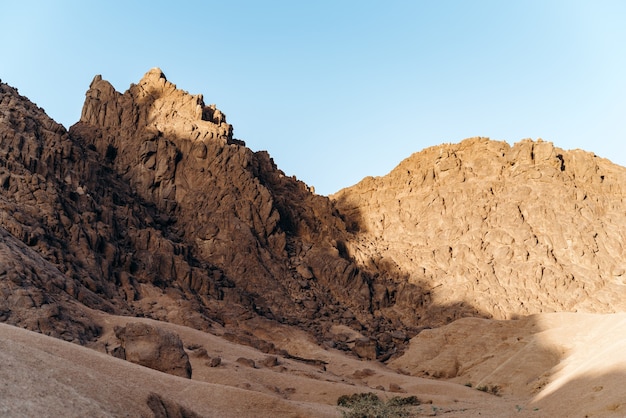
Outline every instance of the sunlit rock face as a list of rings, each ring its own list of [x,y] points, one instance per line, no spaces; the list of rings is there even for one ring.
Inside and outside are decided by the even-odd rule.
[[[367,179],[331,197],[356,234],[349,253],[362,262],[378,259],[403,271],[408,282],[420,283],[431,290],[425,307],[459,303],[472,304],[482,312],[500,319],[535,313],[560,311],[613,312],[626,309],[626,301],[620,296],[625,289],[626,193],[626,169],[590,153],[578,150],[566,151],[555,147],[549,142],[524,140],[512,146],[483,138],[471,138],[460,143],[437,146],[412,155],[385,177]]]

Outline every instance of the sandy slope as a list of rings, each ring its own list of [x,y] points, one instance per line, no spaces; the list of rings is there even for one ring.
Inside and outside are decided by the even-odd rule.
[[[626,416],[626,388],[623,384],[626,380],[626,313],[610,315],[555,314],[538,317],[538,324],[547,331],[546,340],[548,344],[562,347],[565,353],[559,365],[553,369],[550,381],[532,400],[532,404],[549,411],[561,411],[570,416],[582,415],[595,416],[605,415]]]
[[[361,361],[332,350],[325,350],[312,343],[302,331],[287,328],[275,329],[276,341],[295,355],[325,362],[325,367],[280,357],[277,364],[265,363],[268,355],[252,348],[232,343],[222,337],[167,323],[94,313],[96,320],[103,326],[104,334],[91,349],[0,323],[0,416],[154,416],[147,402],[152,393],[175,409],[181,407],[202,416],[232,417],[307,417],[340,416],[335,402],[340,395],[373,391],[383,397],[415,395],[424,403],[413,411],[419,416],[443,415],[447,417],[484,416],[578,417],[589,416],[626,416],[626,393],[626,314],[599,315],[562,313],[537,315],[513,321],[498,321],[470,318],[460,320],[442,328],[424,331],[413,339],[407,352],[389,365]],[[113,327],[129,321],[146,321],[178,333],[188,350],[193,368],[192,380],[175,377],[120,360],[101,352],[114,346]],[[499,386],[499,397],[475,389],[481,386],[490,387]],[[207,365],[208,358],[221,356],[222,365],[212,368]],[[236,361],[241,357],[255,361],[255,368]],[[400,386],[401,393],[390,392],[394,385]]]
[[[0,324],[0,350],[2,393],[0,400],[0,412],[1,416],[24,417],[45,416],[54,417],[153,416],[146,402],[150,393],[156,393],[204,416],[215,417],[263,416],[277,415],[286,416],[307,416],[313,414],[320,416],[334,416],[334,408],[287,401],[278,397],[227,386],[189,380],[172,376],[126,362],[89,349],[2,324]]]
[[[251,348],[231,343],[217,336],[170,324],[158,323],[162,327],[175,330],[187,346],[202,346],[211,357],[220,355],[223,364],[214,368],[206,366],[206,357],[197,355],[198,348],[189,351],[194,371],[192,380],[175,377],[120,360],[94,349],[79,346],[0,323],[0,382],[0,416],[154,416],[147,404],[150,393],[202,416],[237,417],[307,417],[340,416],[335,402],[340,395],[373,391],[386,398],[396,395],[417,395],[425,404],[414,410],[419,414],[447,411],[446,416],[500,416],[506,411],[515,410],[510,400],[499,398],[456,384],[413,377],[400,374],[380,364],[360,361],[339,353],[316,348],[296,335],[292,335],[291,344],[300,342],[307,352],[326,362],[325,368],[279,357],[279,365],[265,366],[263,362],[267,355]],[[114,325],[137,319],[101,315],[106,332],[98,348],[103,349]],[[240,356],[256,361],[256,368],[246,367],[236,361]],[[403,393],[389,393],[390,385],[398,385]]]
[[[403,357],[393,361],[391,365],[414,375],[438,376],[449,381],[470,383],[475,387],[484,386],[490,388],[496,385],[505,397],[514,394],[526,399],[515,407],[523,414],[539,413],[543,416],[581,417],[586,416],[626,416],[626,388],[623,384],[626,378],[626,313],[601,315],[569,313],[535,315],[514,321],[498,321],[470,318],[460,320],[442,328],[424,331],[412,340],[411,345]]]

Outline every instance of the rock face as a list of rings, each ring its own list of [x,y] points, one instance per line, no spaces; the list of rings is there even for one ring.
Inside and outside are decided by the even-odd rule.
[[[362,330],[373,337],[410,324],[399,321],[394,302],[380,301],[388,290],[384,285],[395,286],[393,281],[380,279],[382,286],[374,287],[372,277],[345,255],[346,226],[327,198],[313,194],[305,184],[279,171],[266,152],[253,152],[232,136],[232,127],[226,123],[226,117],[214,106],[205,106],[201,96],[191,96],[168,81],[159,69],[153,69],[123,94],[116,92],[110,84],[97,76],[90,86],[80,122],[70,128],[71,137],[94,148],[145,203],[155,207],[164,226],[185,249],[167,248],[157,244],[161,251],[187,254],[224,274],[233,287],[222,286],[215,295],[219,299],[248,306],[256,313],[282,322],[305,327],[321,339],[335,320]],[[208,283],[185,264],[158,265],[162,278],[173,278],[203,298],[207,293]],[[151,264],[138,257],[137,265]],[[383,351],[391,349],[392,344],[384,344]]]
[[[43,314],[29,305],[30,300],[55,292],[60,296],[49,304],[64,309],[80,310],[82,306],[123,315],[139,315],[205,329],[216,323],[236,328],[240,322],[257,315],[305,328],[322,341],[332,325],[340,322],[377,341],[379,354],[393,350],[394,342],[385,336],[397,329],[413,328],[409,304],[397,304],[388,297],[399,285],[391,275],[376,278],[345,254],[348,236],[344,222],[327,198],[313,194],[305,184],[280,172],[266,152],[253,152],[233,136],[223,112],[169,83],[159,69],[153,69],[122,95],[97,75],[87,92],[81,120],[67,132],[11,87],[2,84],[0,162],[2,226],[23,251],[34,251],[45,266],[32,271],[36,281],[25,296],[15,296],[14,288],[7,288],[8,299],[0,305],[6,322],[56,334],[65,332],[60,324],[48,326],[45,330],[38,325]],[[87,322],[84,329],[66,333],[66,339],[84,341],[99,330]],[[39,278],[55,274],[59,283],[52,289],[52,282]],[[15,248],[7,259],[16,259]]]
[[[465,316],[508,318],[518,315],[558,310],[611,312],[624,309],[626,216],[624,211],[626,170],[582,151],[562,151],[545,142],[522,141],[514,146],[479,138],[425,150],[402,162],[389,176],[368,179],[329,198],[315,195],[305,184],[279,170],[266,152],[253,152],[235,137],[222,111],[170,83],[159,69],[153,69],[123,94],[97,75],[89,87],[80,121],[67,131],[10,86],[0,84],[0,315],[2,321],[83,344],[102,332],[90,318],[90,309],[128,316],[143,316],[206,330],[218,325],[239,341],[254,341],[270,354],[276,348],[256,337],[237,333],[246,321],[259,316],[304,329],[328,346],[349,350],[364,358],[387,358],[424,327],[440,325]]]
[[[350,255],[362,263],[384,271],[390,266],[403,274],[407,282],[416,284],[424,289],[423,297],[416,301],[415,310],[432,324],[444,322],[447,314],[437,309],[444,305],[471,306],[487,316],[502,319],[535,313],[560,311],[611,312],[626,310],[626,301],[621,297],[626,287],[626,211],[626,169],[583,151],[564,151],[547,142],[525,140],[513,145],[475,137],[457,144],[433,147],[412,155],[385,177],[365,179],[360,183],[333,196],[335,203],[355,232],[349,250]]]
[[[191,378],[192,370],[189,358],[183,347],[183,343],[177,335],[151,325],[137,322],[130,322],[124,327],[115,330],[115,335],[121,341],[119,357],[134,363],[170,374],[186,378]]]
[[[221,306],[210,304],[217,301],[220,287],[233,287],[217,268],[204,265],[191,257],[183,243],[167,229],[167,222],[154,206],[139,200],[131,187],[102,161],[103,157],[86,144],[77,142],[64,128],[47,117],[44,112],[8,86],[0,83],[0,233],[3,237],[0,246],[0,264],[2,272],[0,306],[3,321],[78,342],[86,342],[100,332],[84,312],[83,306],[112,313],[146,315],[192,325],[200,328],[208,326],[212,318],[219,321]],[[174,283],[177,276],[165,273],[178,269],[204,285],[206,301],[200,304],[194,294]],[[162,308],[174,302],[183,305],[183,311],[167,312]],[[168,294],[162,290],[169,286]]]

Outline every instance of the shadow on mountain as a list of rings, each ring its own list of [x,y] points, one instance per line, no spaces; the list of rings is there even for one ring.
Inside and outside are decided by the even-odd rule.
[[[360,208],[353,205],[348,211],[344,212],[335,209],[336,215],[341,218],[346,226],[347,236],[345,242],[347,258],[358,264],[360,268],[369,273],[372,278],[372,296],[373,310],[390,308],[395,311],[406,325],[418,328],[440,326],[463,317],[491,318],[490,314],[473,305],[470,300],[461,300],[443,303],[433,299],[433,289],[436,287],[425,279],[416,279],[417,275],[400,267],[394,260],[383,255],[376,247],[377,243],[369,241],[363,215]],[[345,196],[341,194],[334,207],[346,207],[344,202]],[[415,262],[415,269],[420,268],[419,263]]]
[[[365,336],[367,358],[387,357],[423,327],[432,325],[428,311],[449,321],[467,313],[481,315],[465,303],[438,306],[429,300],[429,289],[423,284],[407,284],[391,266],[376,260],[363,264],[351,258],[346,229],[327,198],[315,195],[305,184],[280,172],[266,152],[252,152],[244,146],[217,136],[226,127],[209,125],[206,139],[194,140],[187,138],[194,130],[154,132],[159,108],[152,109],[169,94],[188,97],[168,85],[155,71],[142,83],[122,95],[98,76],[92,82],[80,122],[67,131],[47,117],[44,112],[8,86],[2,85],[3,103],[8,115],[0,126],[3,137],[0,163],[2,226],[25,247],[5,254],[7,258],[42,257],[26,271],[18,267],[2,277],[6,298],[0,301],[0,310],[6,322],[83,343],[98,333],[96,326],[63,328],[62,324],[79,306],[74,300],[90,308],[116,314],[143,316],[206,330],[214,322],[235,330],[257,315],[276,322],[301,327],[322,342],[345,338],[331,331],[335,325],[343,325]],[[339,341],[338,348],[352,349],[356,341]],[[145,86],[147,94],[134,101]],[[256,340],[243,334],[240,341]]]

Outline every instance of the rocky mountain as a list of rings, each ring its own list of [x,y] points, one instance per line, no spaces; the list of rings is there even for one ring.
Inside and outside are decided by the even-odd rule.
[[[572,326],[575,315],[531,316],[551,312],[615,313],[626,310],[622,296],[626,282],[626,169],[585,151],[564,151],[543,140],[508,143],[479,138],[433,147],[412,155],[386,176],[364,180],[329,197],[316,195],[306,184],[284,174],[265,151],[254,152],[233,135],[233,128],[218,107],[174,86],[157,67],[122,94],[98,75],[89,86],[80,120],[67,131],[14,88],[0,82],[0,321],[96,349],[98,357],[57,343],[53,355],[44,348],[53,344],[3,326],[0,340],[8,364],[21,358],[16,382],[22,384],[38,372],[23,352],[32,340],[37,358],[69,364],[73,352],[82,359],[76,377],[96,358],[98,373],[115,381],[115,391],[95,395],[84,410],[121,410],[115,401],[126,392],[125,382],[111,378],[108,369],[123,370],[122,358],[155,370],[136,373],[151,391],[134,388],[125,405],[141,404],[141,414],[194,416],[196,409],[208,416],[241,416],[242,410],[228,410],[243,390],[256,392],[252,405],[264,405],[261,416],[273,416],[277,406],[290,413],[337,415],[331,406],[337,395],[357,390],[402,393],[413,387],[445,403],[451,416],[462,416],[468,406],[483,417],[482,397],[457,386],[465,379],[500,388],[511,398],[492,402],[494,417],[509,413],[515,402],[534,402],[552,415],[564,406],[553,401],[564,393],[571,401],[579,398],[578,385],[549,385],[562,365],[573,377],[588,353],[585,326],[624,320],[619,316],[590,317]],[[215,385],[227,398],[203,403],[184,393],[189,386],[199,393],[207,388],[196,380]],[[156,370],[195,380],[193,384],[175,382],[182,405],[169,390],[176,380],[156,381]],[[611,391],[600,410],[621,411],[621,391]],[[607,341],[614,353],[622,349],[620,337],[598,335],[596,341]],[[612,370],[596,381],[596,388],[624,378]],[[61,371],[52,368],[41,390],[51,390]],[[450,379],[455,385],[424,383],[422,376]],[[515,358],[534,367],[520,375]],[[577,344],[567,345],[559,335],[577,335]],[[296,387],[306,391],[291,402]],[[0,412],[15,408],[0,401]],[[22,399],[25,395],[11,389],[10,396]],[[60,415],[72,410],[57,404]],[[34,402],[33,412],[47,406]]]
[[[97,75],[87,92],[81,119],[68,132],[10,86],[2,85],[1,176],[3,252],[5,299],[1,301],[3,321],[82,343],[98,334],[97,326],[81,319],[82,306],[112,313],[148,317],[208,330],[213,324],[231,325],[235,331],[242,329],[241,323],[257,316],[305,328],[320,341],[345,349],[354,349],[370,359],[390,352],[416,330],[410,306],[388,298],[402,286],[407,294],[416,290],[390,277],[376,277],[345,254],[349,236],[343,220],[328,198],[313,194],[305,184],[280,172],[266,152],[253,152],[234,137],[223,112],[169,83],[159,69],[153,69],[122,95]],[[352,329],[359,341],[338,330]],[[34,264],[24,272],[24,265]]]
[[[332,196],[334,203],[354,233],[347,250],[354,259],[374,269],[388,270],[391,265],[409,282],[419,286],[425,291],[415,307],[418,314],[438,324],[448,321],[448,315],[432,308],[444,306],[470,306],[488,318],[507,319],[536,313],[561,311],[610,313],[626,310],[626,302],[622,297],[626,284],[626,169],[582,150],[566,151],[555,147],[549,142],[524,140],[513,145],[474,137],[460,143],[437,146],[412,155],[385,177],[367,179]]]
[[[97,75],[89,87],[80,121],[67,131],[11,87],[2,84],[0,191],[4,297],[2,320],[72,340],[85,341],[97,334],[97,328],[78,314],[82,306],[119,314],[145,316],[205,329],[214,323],[234,325],[255,315],[304,328],[332,346],[345,337],[335,336],[332,325],[343,324],[369,339],[369,357],[387,353],[421,327],[439,325],[464,316],[507,318],[540,312],[563,311],[612,312],[625,308],[621,293],[626,280],[623,243],[626,237],[625,190],[626,170],[584,151],[563,151],[546,142],[525,140],[514,145],[477,138],[427,149],[408,158],[387,176],[367,179],[330,197],[317,196],[303,183],[279,170],[266,152],[253,152],[236,138],[222,111],[171,84],[156,67],[123,94]]]

